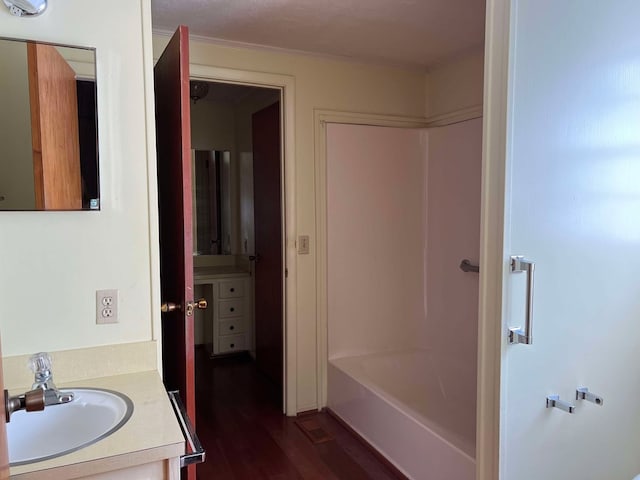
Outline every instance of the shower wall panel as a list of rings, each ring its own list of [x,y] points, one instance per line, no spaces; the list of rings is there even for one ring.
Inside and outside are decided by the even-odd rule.
[[[425,264],[426,216],[426,172],[427,134],[425,130],[330,124],[327,128],[327,139],[328,329],[329,358],[423,347],[426,341]]]
[[[477,332],[479,274],[470,272],[466,273],[459,268],[461,260],[468,259],[477,266],[479,260],[481,172],[482,119],[476,119],[448,126],[429,129],[428,162],[428,187],[427,282],[426,287],[428,292],[427,313],[428,346],[442,378],[442,388],[456,395],[460,393],[472,400],[476,398]]]

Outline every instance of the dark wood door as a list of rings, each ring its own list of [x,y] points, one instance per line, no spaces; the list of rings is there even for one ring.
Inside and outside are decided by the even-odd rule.
[[[190,119],[188,31],[185,26],[180,26],[170,41],[154,68],[157,148],[157,169],[159,206],[161,291],[163,304],[173,304],[176,309],[162,313],[162,338],[163,376],[166,387],[171,390],[179,390],[191,421],[195,424],[194,326],[192,312],[187,306],[193,299],[193,268]],[[189,466],[187,479],[195,480],[195,466]]]
[[[76,210],[82,208],[82,189],[80,155],[76,76],[73,70],[53,46],[28,42],[27,49],[34,177],[35,200],[36,208],[40,210]]]
[[[281,186],[281,146],[280,101],[255,113],[252,118],[252,126],[254,189],[255,249],[257,260],[255,266],[255,306],[256,338],[256,361],[258,368],[281,387],[283,379],[283,300],[282,211]]]

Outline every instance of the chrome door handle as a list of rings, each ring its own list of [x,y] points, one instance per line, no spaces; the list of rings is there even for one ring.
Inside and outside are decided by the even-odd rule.
[[[511,256],[511,272],[514,273],[526,272],[527,275],[525,324],[524,329],[520,327],[514,327],[509,329],[509,344],[518,344],[520,343],[529,345],[532,344],[533,312],[533,300],[534,278],[535,263],[526,259],[522,256]]]
[[[187,414],[179,395],[179,391],[171,391],[167,392],[181,429],[189,445],[191,452],[180,457],[180,468],[193,464],[203,463],[205,460],[206,453],[197,436],[194,427]]]

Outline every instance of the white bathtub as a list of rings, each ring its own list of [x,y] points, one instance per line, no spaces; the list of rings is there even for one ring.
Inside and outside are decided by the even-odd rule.
[[[408,477],[417,480],[475,480],[475,385],[464,385],[456,381],[455,368],[448,363],[444,369],[426,349],[331,359],[328,368],[328,407]]]

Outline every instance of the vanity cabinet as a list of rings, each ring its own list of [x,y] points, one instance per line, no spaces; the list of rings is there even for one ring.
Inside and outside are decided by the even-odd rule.
[[[196,269],[194,273],[194,283],[196,287],[196,296],[203,296],[209,303],[207,310],[195,313],[199,316],[198,321],[204,322],[203,328],[204,342],[212,355],[226,354],[235,352],[253,350],[252,279],[248,272],[226,273],[219,273],[215,269],[203,270]]]
[[[112,471],[87,476],[79,477],[78,480],[138,480],[143,479],[166,480],[180,480],[180,474],[179,457],[165,460]]]
[[[107,459],[88,465],[71,466],[57,470],[37,471],[13,475],[9,478],[13,480],[38,480],[44,478],[55,480],[137,480],[143,479],[164,480],[181,480],[180,457],[175,457],[132,466],[125,466],[129,462],[135,463],[140,461],[139,455],[134,453],[129,455],[123,455],[115,460]],[[97,472],[86,474],[82,473],[92,470]]]

